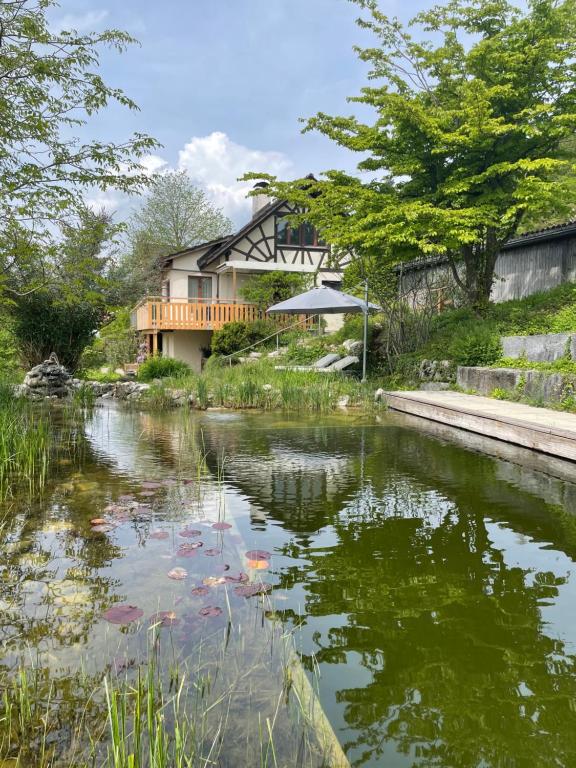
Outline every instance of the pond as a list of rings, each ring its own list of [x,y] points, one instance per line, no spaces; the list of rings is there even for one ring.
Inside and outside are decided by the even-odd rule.
[[[141,666],[153,659],[166,690],[181,691],[185,706],[202,707],[202,732],[196,733],[198,765],[243,766],[345,765],[343,754],[351,766],[523,767],[576,765],[576,492],[571,465],[399,415],[305,417],[225,412],[149,414],[106,406],[84,417],[85,446],[75,460],[63,460],[42,495],[32,499],[24,492],[3,503],[0,615],[3,688],[26,669],[36,699],[53,712],[49,748],[54,764],[74,765],[88,733],[106,743],[110,702],[103,691],[120,679],[137,688]],[[35,733],[30,734],[28,765],[41,765]],[[4,726],[0,766],[13,766]]]

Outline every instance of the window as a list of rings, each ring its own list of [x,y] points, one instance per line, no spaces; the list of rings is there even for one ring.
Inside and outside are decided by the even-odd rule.
[[[208,277],[192,276],[188,276],[188,300],[194,302],[204,302],[212,299],[212,278]]]
[[[288,221],[284,218],[277,218],[276,223],[276,241],[278,245],[297,247],[321,247],[325,245],[324,241],[320,238],[315,227],[307,222],[295,227],[290,225]]]

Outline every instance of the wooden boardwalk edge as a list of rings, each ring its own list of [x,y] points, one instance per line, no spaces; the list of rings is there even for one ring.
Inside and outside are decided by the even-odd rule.
[[[389,408],[517,445],[570,461],[576,461],[576,430],[566,429],[558,425],[559,413],[551,410],[548,424],[545,417],[546,409],[538,409],[538,420],[530,420],[530,407],[502,401],[489,401],[490,405],[486,406],[487,398],[457,393],[449,393],[387,392],[384,397]]]

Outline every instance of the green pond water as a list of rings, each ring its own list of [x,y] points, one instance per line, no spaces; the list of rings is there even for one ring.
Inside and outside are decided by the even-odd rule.
[[[576,486],[570,482],[572,466],[535,460],[531,454],[394,415],[290,417],[222,412],[159,415],[109,408],[97,408],[84,422],[86,444],[77,461],[61,463],[41,497],[30,500],[24,492],[3,504],[0,571],[0,665],[5,685],[22,665],[39,675],[38,697],[51,697],[59,719],[55,756],[70,757],[71,721],[83,709],[86,729],[104,736],[107,715],[100,690],[104,677],[131,676],[150,652],[151,627],[166,610],[154,647],[168,665],[179,662],[208,670],[213,691],[230,693],[216,766],[262,766],[262,746],[255,735],[267,718],[274,732],[276,765],[330,765],[325,752],[325,724],[309,723],[285,692],[284,666],[295,648],[333,732],[352,766],[467,768],[576,766]],[[136,607],[138,619],[120,625],[106,619],[115,604]],[[229,576],[272,590],[247,598]],[[102,517],[112,525],[94,530],[89,520]],[[167,575],[176,568],[186,569],[185,579],[175,580]]]

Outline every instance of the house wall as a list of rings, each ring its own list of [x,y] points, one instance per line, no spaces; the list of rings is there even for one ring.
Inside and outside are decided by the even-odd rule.
[[[178,330],[171,332],[163,333],[163,356],[181,360],[189,364],[194,371],[199,373],[201,369],[203,356],[202,352],[202,348],[210,347],[212,335],[212,331],[190,331]]]
[[[505,248],[498,257],[495,269],[495,279],[490,298],[496,303],[525,297],[532,294],[549,290],[567,282],[576,282],[576,235],[560,238],[529,242],[524,244]],[[400,292],[405,301],[415,308],[433,297],[444,301],[457,291],[450,268],[445,263],[416,269],[408,269],[400,274]]]
[[[173,299],[186,299],[188,296],[188,275],[195,275],[201,276],[206,274],[198,269],[198,259],[206,252],[207,248],[203,249],[199,249],[191,254],[184,254],[173,259],[172,268],[165,271],[164,275],[164,279],[170,281],[170,294]],[[207,274],[213,278],[213,296],[216,297],[216,286],[217,276]]]

